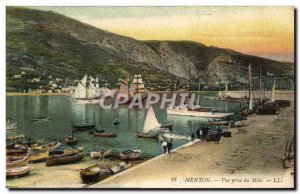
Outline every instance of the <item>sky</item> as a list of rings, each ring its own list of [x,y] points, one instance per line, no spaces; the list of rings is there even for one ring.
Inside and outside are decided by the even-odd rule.
[[[264,57],[282,61],[287,61],[294,62],[294,7],[33,7],[37,9],[53,11],[76,19],[82,22],[87,23],[101,29],[127,36],[140,40],[188,40],[198,42],[206,45],[232,49],[242,53]]]

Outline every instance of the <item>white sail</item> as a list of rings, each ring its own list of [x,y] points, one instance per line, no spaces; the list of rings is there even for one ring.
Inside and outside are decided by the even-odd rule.
[[[248,68],[249,73],[248,71],[249,75],[248,73],[249,77],[249,105],[248,109],[251,110],[253,110],[253,100],[252,85],[252,75],[251,64],[249,64],[249,70]]]
[[[143,132],[145,133],[149,132],[149,131],[161,126],[161,125],[158,121],[155,114],[154,110],[153,110],[152,106],[150,106],[147,113],[144,123]]]
[[[274,80],[274,81],[271,93],[271,99],[270,100],[271,102],[275,102],[275,90],[276,84],[276,80]]]
[[[87,96],[86,88],[87,78],[89,76],[85,75],[79,82],[76,88],[74,93],[73,94],[73,98],[86,98]]]

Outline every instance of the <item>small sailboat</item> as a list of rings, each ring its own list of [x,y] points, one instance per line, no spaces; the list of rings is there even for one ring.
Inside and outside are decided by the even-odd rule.
[[[120,122],[120,120],[118,116],[114,119],[113,123],[114,125],[118,125]]]
[[[71,135],[69,136],[65,139],[65,143],[68,145],[76,145],[77,144],[77,140],[74,136],[74,128],[73,123],[72,121]]]
[[[74,130],[77,131],[83,131],[90,130],[94,130],[96,126],[95,116],[95,112],[94,115],[94,122],[91,124],[86,124],[88,123],[82,124],[80,119],[80,123],[78,124],[73,125]],[[81,117],[82,119],[82,116]]]
[[[162,128],[162,126],[158,121],[154,111],[152,107],[153,106],[150,106],[147,112],[144,123],[143,132],[140,132],[136,133],[136,136],[142,138],[156,138],[159,134],[161,132],[165,130],[169,131],[169,128]]]

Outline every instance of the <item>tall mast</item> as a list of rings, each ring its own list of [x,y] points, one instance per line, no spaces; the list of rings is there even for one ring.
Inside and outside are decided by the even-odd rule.
[[[72,140],[74,137],[74,131],[73,120],[72,123]]]
[[[262,74],[261,69],[261,65],[260,63],[259,76],[259,82],[260,96],[260,103],[262,103],[263,99],[262,83],[262,79],[261,72]]]
[[[248,77],[249,81],[249,105],[248,109],[251,110],[253,110],[252,94],[252,77],[251,62],[249,65],[248,73],[249,79]]]

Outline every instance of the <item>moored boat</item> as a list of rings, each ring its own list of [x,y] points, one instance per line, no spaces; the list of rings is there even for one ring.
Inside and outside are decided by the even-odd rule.
[[[101,133],[94,131],[94,137],[117,137],[117,134],[113,133],[111,133],[99,132]]]
[[[74,130],[77,131],[84,131],[94,129],[96,126],[96,124],[81,124],[77,125],[74,125]]]
[[[105,157],[112,156],[112,150],[108,150],[104,151],[105,150],[101,151],[91,151],[89,154],[90,158],[93,159],[99,159],[101,157]]]
[[[61,145],[61,143],[59,142],[51,142],[49,143],[41,146],[35,147],[33,148],[38,149],[45,149],[49,151],[50,152],[54,151],[60,147]]]
[[[141,150],[124,150],[126,151],[122,151],[119,156],[120,156],[120,159],[123,160],[133,160],[140,159],[141,157]]]
[[[95,166],[91,166],[87,168],[86,168],[80,172],[80,176],[83,183],[93,183],[104,179],[108,177],[113,174],[109,167],[97,165],[93,165]]]
[[[123,161],[118,164],[119,165],[113,166],[110,170],[114,173],[112,174],[116,174],[127,169],[131,167],[131,164],[132,163]]]
[[[25,176],[29,174],[31,169],[29,166],[21,166],[23,167],[19,167],[8,169],[6,169],[6,177],[9,178],[15,178]]]
[[[69,136],[65,138],[65,143],[68,145],[76,145],[77,144],[77,140],[74,136],[74,130],[73,121],[72,123],[71,131],[71,135],[69,135]]]
[[[24,166],[28,165],[28,162],[29,156],[16,157],[12,156],[8,156],[6,159],[6,167],[9,168],[13,168],[17,167]]]
[[[75,163],[83,159],[84,157],[84,153],[73,153],[71,154],[66,154],[52,155],[48,157],[47,156],[46,162],[46,166],[61,165],[66,164]]]
[[[120,122],[120,121],[119,117],[116,117],[113,122],[114,125],[118,125]]]
[[[32,119],[31,122],[41,122],[50,121],[50,117],[46,117],[40,116],[39,117]]]

